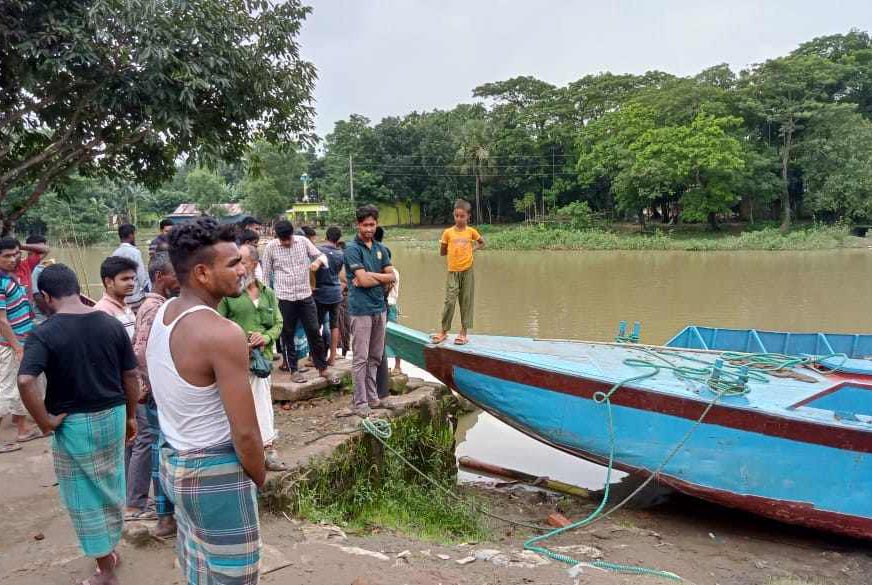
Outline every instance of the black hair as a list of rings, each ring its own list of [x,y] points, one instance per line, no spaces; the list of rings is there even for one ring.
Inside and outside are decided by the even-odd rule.
[[[239,227],[243,228],[243,230],[246,226],[255,225],[262,225],[262,222],[251,216],[246,216],[241,219],[238,223]]]
[[[340,249],[345,250],[347,247],[347,245],[345,241],[339,240],[341,241],[336,242],[336,244]]]
[[[219,243],[228,242],[235,243],[235,230],[232,224],[220,225],[213,217],[199,217],[187,223],[174,227],[169,236],[169,256],[180,282],[186,282],[192,268],[198,264],[205,263],[211,263],[214,258],[213,246]]]
[[[316,235],[316,230],[310,226],[306,225],[307,226],[302,226],[301,230],[302,228],[303,233],[307,238],[311,238],[311,237]]]
[[[120,256],[110,256],[103,261],[100,268],[100,273],[101,281],[107,279],[105,278],[113,279],[121,273],[127,271],[137,271],[138,265],[136,262],[128,258]]]
[[[326,239],[331,242],[335,244],[341,239],[342,234],[340,228],[337,226],[330,226],[326,231]]]
[[[0,252],[11,249],[20,248],[20,242],[16,239],[12,237],[6,237],[0,238]]]
[[[169,273],[173,271],[173,267],[168,252],[158,252],[153,257],[149,263],[148,268],[149,278],[152,283],[156,281],[158,273]]]
[[[238,238],[238,242],[240,245],[245,244],[249,244],[256,245],[260,237],[258,233],[253,230],[246,229],[241,232]]]
[[[381,226],[377,226],[374,232],[373,238],[375,241],[382,242],[384,238],[385,232],[384,228]]]
[[[44,235],[36,234],[30,234],[26,239],[25,244],[44,244],[48,241]]]
[[[366,205],[359,207],[356,211],[356,217],[357,223],[361,223],[368,218],[372,218],[377,221],[379,217],[379,213],[378,208],[372,205]]]
[[[294,229],[291,223],[287,220],[281,220],[276,223],[274,228],[276,236],[280,239],[286,239],[291,237],[294,233]]]
[[[136,230],[135,226],[128,223],[126,223],[119,226],[118,231],[118,235],[120,240],[125,240],[131,237],[135,234]]]
[[[46,267],[39,275],[38,283],[40,292],[57,299],[66,298],[72,296],[78,296],[81,291],[78,279],[74,271],[64,264],[57,263]]]
[[[159,229],[162,230],[166,227],[174,226],[175,224],[173,220],[169,218],[165,218],[159,222]]]

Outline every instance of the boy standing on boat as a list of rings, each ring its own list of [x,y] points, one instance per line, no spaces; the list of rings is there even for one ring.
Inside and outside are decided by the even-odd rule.
[[[447,256],[448,275],[446,283],[446,292],[440,333],[432,336],[431,340],[437,344],[445,341],[451,328],[456,304],[459,299],[461,319],[461,328],[454,344],[461,345],[468,343],[468,332],[473,325],[474,283],[473,264],[474,252],[483,248],[485,244],[484,239],[477,230],[468,225],[471,207],[467,201],[458,198],[454,206],[454,226],[444,231],[440,242],[440,255]]]

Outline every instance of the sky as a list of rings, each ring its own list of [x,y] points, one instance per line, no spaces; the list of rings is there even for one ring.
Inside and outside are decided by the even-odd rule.
[[[313,8],[300,36],[303,56],[317,66],[319,77],[316,88],[316,131],[321,138],[331,131],[335,122],[356,112],[376,122],[386,116],[449,108],[461,102],[473,103],[472,88],[484,83],[528,74],[559,86],[596,72],[637,73],[656,69],[679,75],[692,75],[707,67],[726,62],[736,70],[788,53],[800,43],[818,36],[848,32],[852,27],[872,32],[872,5],[869,0],[600,0],[596,2],[584,0],[304,0]]]

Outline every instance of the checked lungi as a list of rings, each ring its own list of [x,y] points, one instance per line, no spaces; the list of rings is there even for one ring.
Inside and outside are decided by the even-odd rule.
[[[125,498],[124,456],[126,425],[126,407],[121,405],[109,409],[92,413],[78,413],[68,415],[54,432],[52,447],[54,466],[62,501],[67,509],[82,549],[86,556],[97,558],[110,554],[118,544],[122,533]]]
[[[153,497],[156,515],[160,517],[174,516],[174,507],[167,497],[160,482],[160,446],[163,441],[163,438],[160,432],[160,427],[157,408],[152,394],[150,392],[146,407],[146,413],[149,425],[152,427],[157,437],[151,442],[151,474],[153,490]]]
[[[225,585],[250,585],[258,582],[261,545],[255,485],[245,473],[231,443],[210,447],[179,452],[163,441],[160,452],[161,480],[167,496],[174,505],[178,530],[177,553],[182,571],[188,585],[220,584]]]

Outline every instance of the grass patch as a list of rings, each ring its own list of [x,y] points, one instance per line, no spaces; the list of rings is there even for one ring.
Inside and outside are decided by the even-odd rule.
[[[621,233],[601,229],[571,230],[563,228],[517,227],[494,231],[487,236],[489,250],[678,250],[699,251],[772,250],[810,250],[843,248],[848,245],[849,231],[842,226],[826,227],[816,226],[797,229],[784,234],[773,228],[766,228],[754,231],[745,231],[739,234],[722,233],[679,232],[657,231],[651,234]]]
[[[392,529],[417,538],[446,542],[466,540],[480,540],[488,534],[476,514],[433,487],[373,438],[367,436],[338,450],[333,456],[310,467],[302,478],[286,487],[280,501],[271,504],[314,522],[327,521],[356,531],[377,527]],[[388,442],[414,464],[449,490],[455,490],[456,470],[451,427],[442,415],[414,414],[393,421],[393,434]]]

